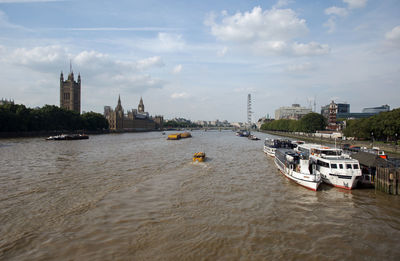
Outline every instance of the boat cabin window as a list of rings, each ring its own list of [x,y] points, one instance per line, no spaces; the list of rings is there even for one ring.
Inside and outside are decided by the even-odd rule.
[[[343,164],[339,164],[339,168],[342,169],[343,169]]]
[[[337,169],[337,164],[331,164],[331,168],[333,169]]]
[[[321,154],[324,154],[330,156],[339,156],[341,155],[341,151],[337,150],[325,150],[324,152],[323,150]]]
[[[358,164],[353,164],[353,168],[355,169],[359,169],[359,168]]]
[[[319,160],[317,160],[317,165],[324,167],[329,168],[329,163]]]
[[[346,168],[348,169],[352,169],[352,165],[350,164],[346,164]]]

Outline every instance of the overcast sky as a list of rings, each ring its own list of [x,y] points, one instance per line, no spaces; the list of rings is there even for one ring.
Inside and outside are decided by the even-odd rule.
[[[400,0],[282,0],[278,1],[234,0],[173,1],[163,0],[0,0],[0,98],[12,99],[29,107],[42,106],[46,104],[59,105],[59,79],[61,71],[68,75],[70,60],[75,74],[82,74],[82,110],[102,113],[105,105],[116,106],[119,94],[125,110],[136,108],[142,95],[146,110],[152,115],[162,115],[166,118],[182,117],[194,120],[211,120],[246,121],[247,93],[252,95],[253,121],[268,114],[273,117],[275,109],[297,103],[308,107],[316,98],[317,111],[332,100],[350,103],[351,112],[360,112],[362,108],[387,104],[394,108],[400,107]]]

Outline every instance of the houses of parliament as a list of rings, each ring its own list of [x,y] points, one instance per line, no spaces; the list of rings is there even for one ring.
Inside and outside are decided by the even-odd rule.
[[[148,112],[145,112],[143,100],[141,97],[137,110],[135,109],[128,111],[126,115],[122,106],[120,97],[119,96],[117,105],[114,110],[109,106],[104,106],[104,116],[108,121],[110,130],[119,132],[126,131],[147,131],[161,129],[163,124],[163,116],[150,117]],[[60,74],[60,107],[69,110],[79,113],[81,112],[81,77],[79,73],[78,76],[77,81],[75,81],[73,72],[71,68],[67,79],[64,81],[63,73]]]

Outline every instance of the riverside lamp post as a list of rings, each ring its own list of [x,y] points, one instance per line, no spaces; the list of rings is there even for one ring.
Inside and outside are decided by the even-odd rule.
[[[373,137],[374,134],[375,133],[371,132],[372,146],[373,149],[374,141],[374,135]]]

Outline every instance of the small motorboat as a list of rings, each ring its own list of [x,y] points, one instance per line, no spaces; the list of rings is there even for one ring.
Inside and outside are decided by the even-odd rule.
[[[259,138],[252,134],[251,133],[248,137],[248,139],[253,140],[261,140]]]
[[[76,140],[89,139],[89,136],[84,134],[60,134],[62,135],[51,136],[45,139],[48,140]]]
[[[181,139],[181,135],[180,133],[177,133],[173,134],[169,134],[167,139],[170,140],[177,140]]]
[[[196,152],[198,153],[194,153],[193,160],[193,162],[202,162],[204,161],[206,156],[204,152]]]

